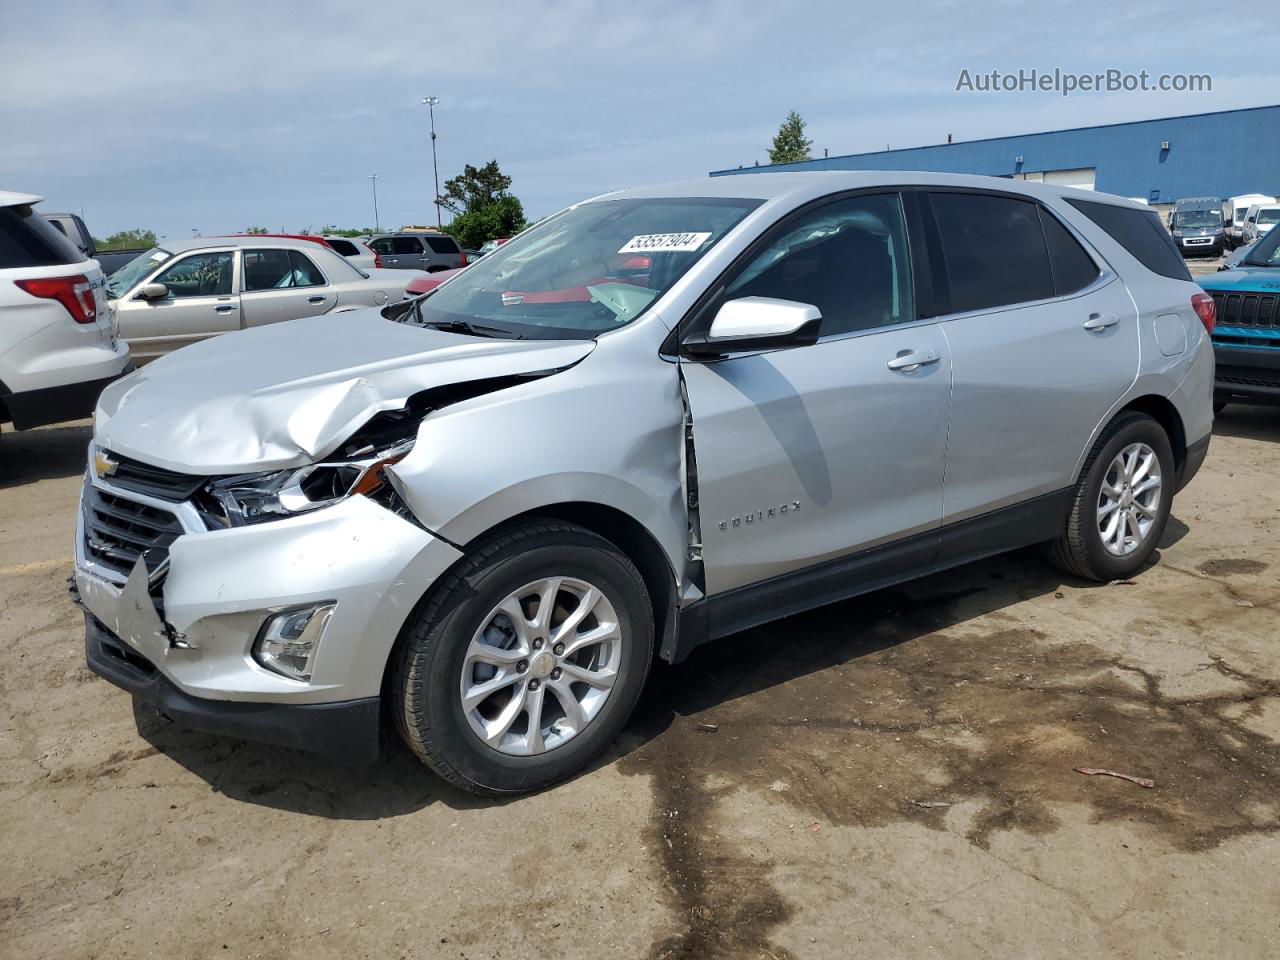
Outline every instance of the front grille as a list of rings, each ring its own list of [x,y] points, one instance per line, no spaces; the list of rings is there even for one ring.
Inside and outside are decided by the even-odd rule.
[[[156,668],[150,660],[130,648],[121,640],[113,634],[99,621],[94,618],[94,622],[97,629],[96,635],[100,649],[104,655],[130,667],[138,673],[148,677],[156,674]]]
[[[184,530],[177,516],[166,509],[154,507],[99,489],[86,481],[83,497],[84,525],[84,548],[88,558],[124,578],[128,577],[139,557],[143,557],[149,574],[155,575],[167,563],[170,545]]]
[[[1274,328],[1280,328],[1280,295],[1271,294],[1213,292],[1212,295],[1215,302],[1217,323],[1226,326],[1240,326]]]
[[[104,450],[105,454],[117,464],[109,479],[112,485],[153,497],[177,503],[190,499],[207,481],[209,477],[175,472],[116,455]]]

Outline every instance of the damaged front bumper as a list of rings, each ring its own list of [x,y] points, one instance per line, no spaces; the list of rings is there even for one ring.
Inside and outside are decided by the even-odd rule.
[[[86,614],[86,658],[91,669],[177,721],[210,732],[319,752],[363,756],[376,746],[381,688],[386,663],[402,626],[426,590],[460,555],[456,548],[360,495],[305,515],[249,526],[215,530],[194,529],[200,521],[181,504],[146,503],[153,510],[168,509],[182,521],[183,531],[169,546],[167,564],[149,572],[141,557],[127,578],[94,563],[86,549],[84,509],[78,517],[74,590]],[[318,604],[332,605],[306,683],[270,670],[253,657],[253,646],[266,622],[281,612]],[[144,497],[92,476],[85,483],[113,496],[146,501]]]

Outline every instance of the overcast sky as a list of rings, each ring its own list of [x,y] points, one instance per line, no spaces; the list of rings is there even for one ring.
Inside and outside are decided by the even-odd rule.
[[[369,175],[376,172],[382,225],[431,221],[431,154],[424,94],[436,95],[440,180],[496,157],[531,217],[614,187],[703,175],[709,170],[765,161],[769,141],[788,109],[806,117],[816,153],[839,154],[999,135],[1267,104],[1280,101],[1280,58],[1246,53],[1245,43],[1276,38],[1274,5],[1262,2],[986,2],[661,2],[316,2],[119,3],[3,0],[0,40],[0,188],[45,194],[47,209],[81,209],[96,236],[139,225],[173,237],[238,231],[252,225],[289,229],[370,225],[373,220]],[[1029,68],[1212,73],[1211,94],[983,94],[955,92],[959,73]]]

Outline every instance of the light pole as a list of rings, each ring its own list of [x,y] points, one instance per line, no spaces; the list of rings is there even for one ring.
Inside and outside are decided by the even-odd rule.
[[[433,171],[435,187],[435,204],[437,212],[437,227],[442,226],[442,221],[436,149],[436,141],[437,137],[434,127],[434,106],[440,102],[438,97],[432,96],[422,97],[422,103],[428,105],[430,115],[431,141],[433,160]]]
[[[373,203],[375,215],[375,233],[380,232],[379,219],[377,204],[376,187],[376,181],[379,175],[375,173],[368,176],[371,181],[373,197]]]

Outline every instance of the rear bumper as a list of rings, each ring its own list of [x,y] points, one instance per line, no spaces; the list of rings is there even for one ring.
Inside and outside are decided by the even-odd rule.
[[[93,413],[99,395],[106,386],[133,369],[133,362],[127,362],[118,374],[103,378],[3,395],[0,399],[4,411],[0,418],[10,420],[16,429],[20,430],[87,417]]]
[[[1262,348],[1232,347],[1215,344],[1216,367],[1215,386],[1215,401],[1233,400],[1249,402],[1280,404],[1280,348]]]
[[[152,663],[113,634],[90,613],[85,612],[85,645],[87,665],[93,672],[132,694],[136,702],[146,703],[167,718],[182,725],[206,733],[328,755],[356,762],[371,762],[378,757],[380,738],[380,699],[375,697],[335,703],[291,704],[213,700],[188,695],[164,677]]]

